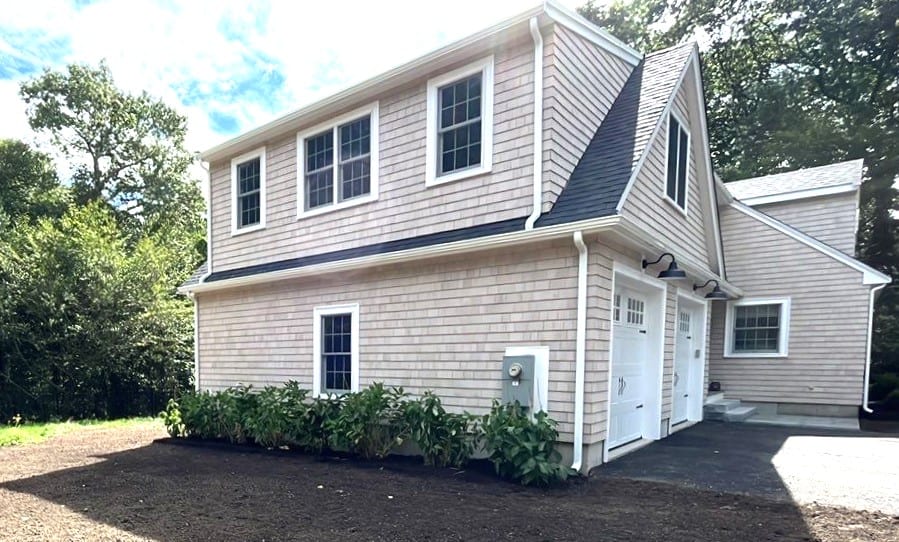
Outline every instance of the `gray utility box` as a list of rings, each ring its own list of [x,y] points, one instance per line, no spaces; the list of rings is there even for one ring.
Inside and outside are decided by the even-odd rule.
[[[521,355],[519,356],[504,356],[503,360],[502,377],[503,384],[502,391],[502,400],[505,404],[517,401],[523,406],[533,409],[533,404],[535,377],[535,357],[531,355]]]

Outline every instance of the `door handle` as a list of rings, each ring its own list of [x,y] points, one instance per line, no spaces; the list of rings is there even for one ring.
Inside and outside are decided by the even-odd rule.
[[[674,374],[674,384],[675,386],[678,384],[679,380],[679,375],[676,371]]]
[[[623,376],[622,378],[623,385],[622,394],[625,390],[626,392],[627,384],[626,380]]]
[[[687,397],[689,397],[689,394],[684,394],[685,399]]]
[[[642,404],[639,405],[634,408],[638,409],[642,409],[644,405]]]
[[[641,330],[643,329],[639,330],[639,333],[644,334],[648,333],[647,332],[646,330]]]

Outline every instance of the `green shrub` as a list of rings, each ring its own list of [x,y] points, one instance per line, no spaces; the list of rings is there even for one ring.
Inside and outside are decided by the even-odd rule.
[[[266,387],[256,394],[255,401],[255,406],[252,410],[245,413],[246,430],[256,443],[267,448],[273,448],[283,446],[294,440],[297,432],[303,432],[304,417],[307,407],[305,401],[309,391],[300,388],[298,383],[292,381],[287,383],[282,387]]]
[[[179,403],[173,399],[169,399],[165,410],[159,414],[168,433],[172,437],[180,437],[185,436],[185,427],[182,418]]]
[[[385,388],[382,383],[375,383],[361,392],[345,394],[343,398],[343,404],[338,415],[326,423],[326,428],[330,433],[330,438],[335,446],[357,454],[366,459],[384,458],[397,446],[401,445],[408,432],[404,417],[403,399],[406,395],[401,388]]]
[[[217,392],[206,391],[183,395],[181,402],[181,416],[185,429],[185,435],[205,439],[223,438],[233,443],[245,443],[248,435],[245,421],[256,409],[256,394],[252,393],[250,387],[239,387]]]
[[[575,472],[561,464],[561,456],[555,448],[555,442],[558,437],[555,422],[544,412],[539,412],[531,419],[526,409],[516,402],[512,404],[502,404],[494,400],[491,412],[482,418],[482,424],[485,448],[498,474],[503,477],[518,481],[525,485],[547,485],[564,480]]]
[[[291,431],[291,443],[311,453],[320,454],[332,446],[332,441],[330,429],[341,412],[343,401],[341,397],[315,397],[308,403],[302,416],[298,419],[296,424]]]
[[[425,464],[441,467],[451,466],[458,468],[464,466],[475,452],[480,438],[477,422],[479,418],[468,414],[457,414],[446,412],[438,396],[429,391],[422,396],[420,400],[406,403],[405,414],[411,437],[422,452]]]
[[[899,374],[888,372],[872,376],[870,388],[870,398],[873,400],[883,400],[887,402],[891,399],[891,394],[895,397],[899,397]]]

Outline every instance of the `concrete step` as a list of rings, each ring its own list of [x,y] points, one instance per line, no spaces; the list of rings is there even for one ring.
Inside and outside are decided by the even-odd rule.
[[[753,407],[742,406],[728,410],[722,413],[723,417],[723,421],[730,422],[743,422],[755,414],[756,409]]]
[[[705,403],[714,403],[725,399],[725,395],[724,392],[717,392],[713,393],[710,393],[707,395]]]
[[[703,410],[708,413],[710,412],[719,413],[728,411],[732,409],[740,407],[742,401],[734,399],[725,399],[710,403],[706,403]]]

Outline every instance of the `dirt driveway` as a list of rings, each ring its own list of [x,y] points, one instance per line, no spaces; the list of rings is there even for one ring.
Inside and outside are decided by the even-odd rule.
[[[336,538],[358,540],[656,540],[675,541],[768,540],[899,541],[899,517],[820,506],[802,506],[758,496],[742,496],[663,483],[605,477],[550,490],[533,490],[502,482],[476,468],[463,472],[427,469],[407,461],[366,464],[293,455],[274,455],[152,443],[162,432],[157,425],[148,425],[126,430],[83,430],[34,446],[0,449],[0,537],[10,540],[316,540]]]

